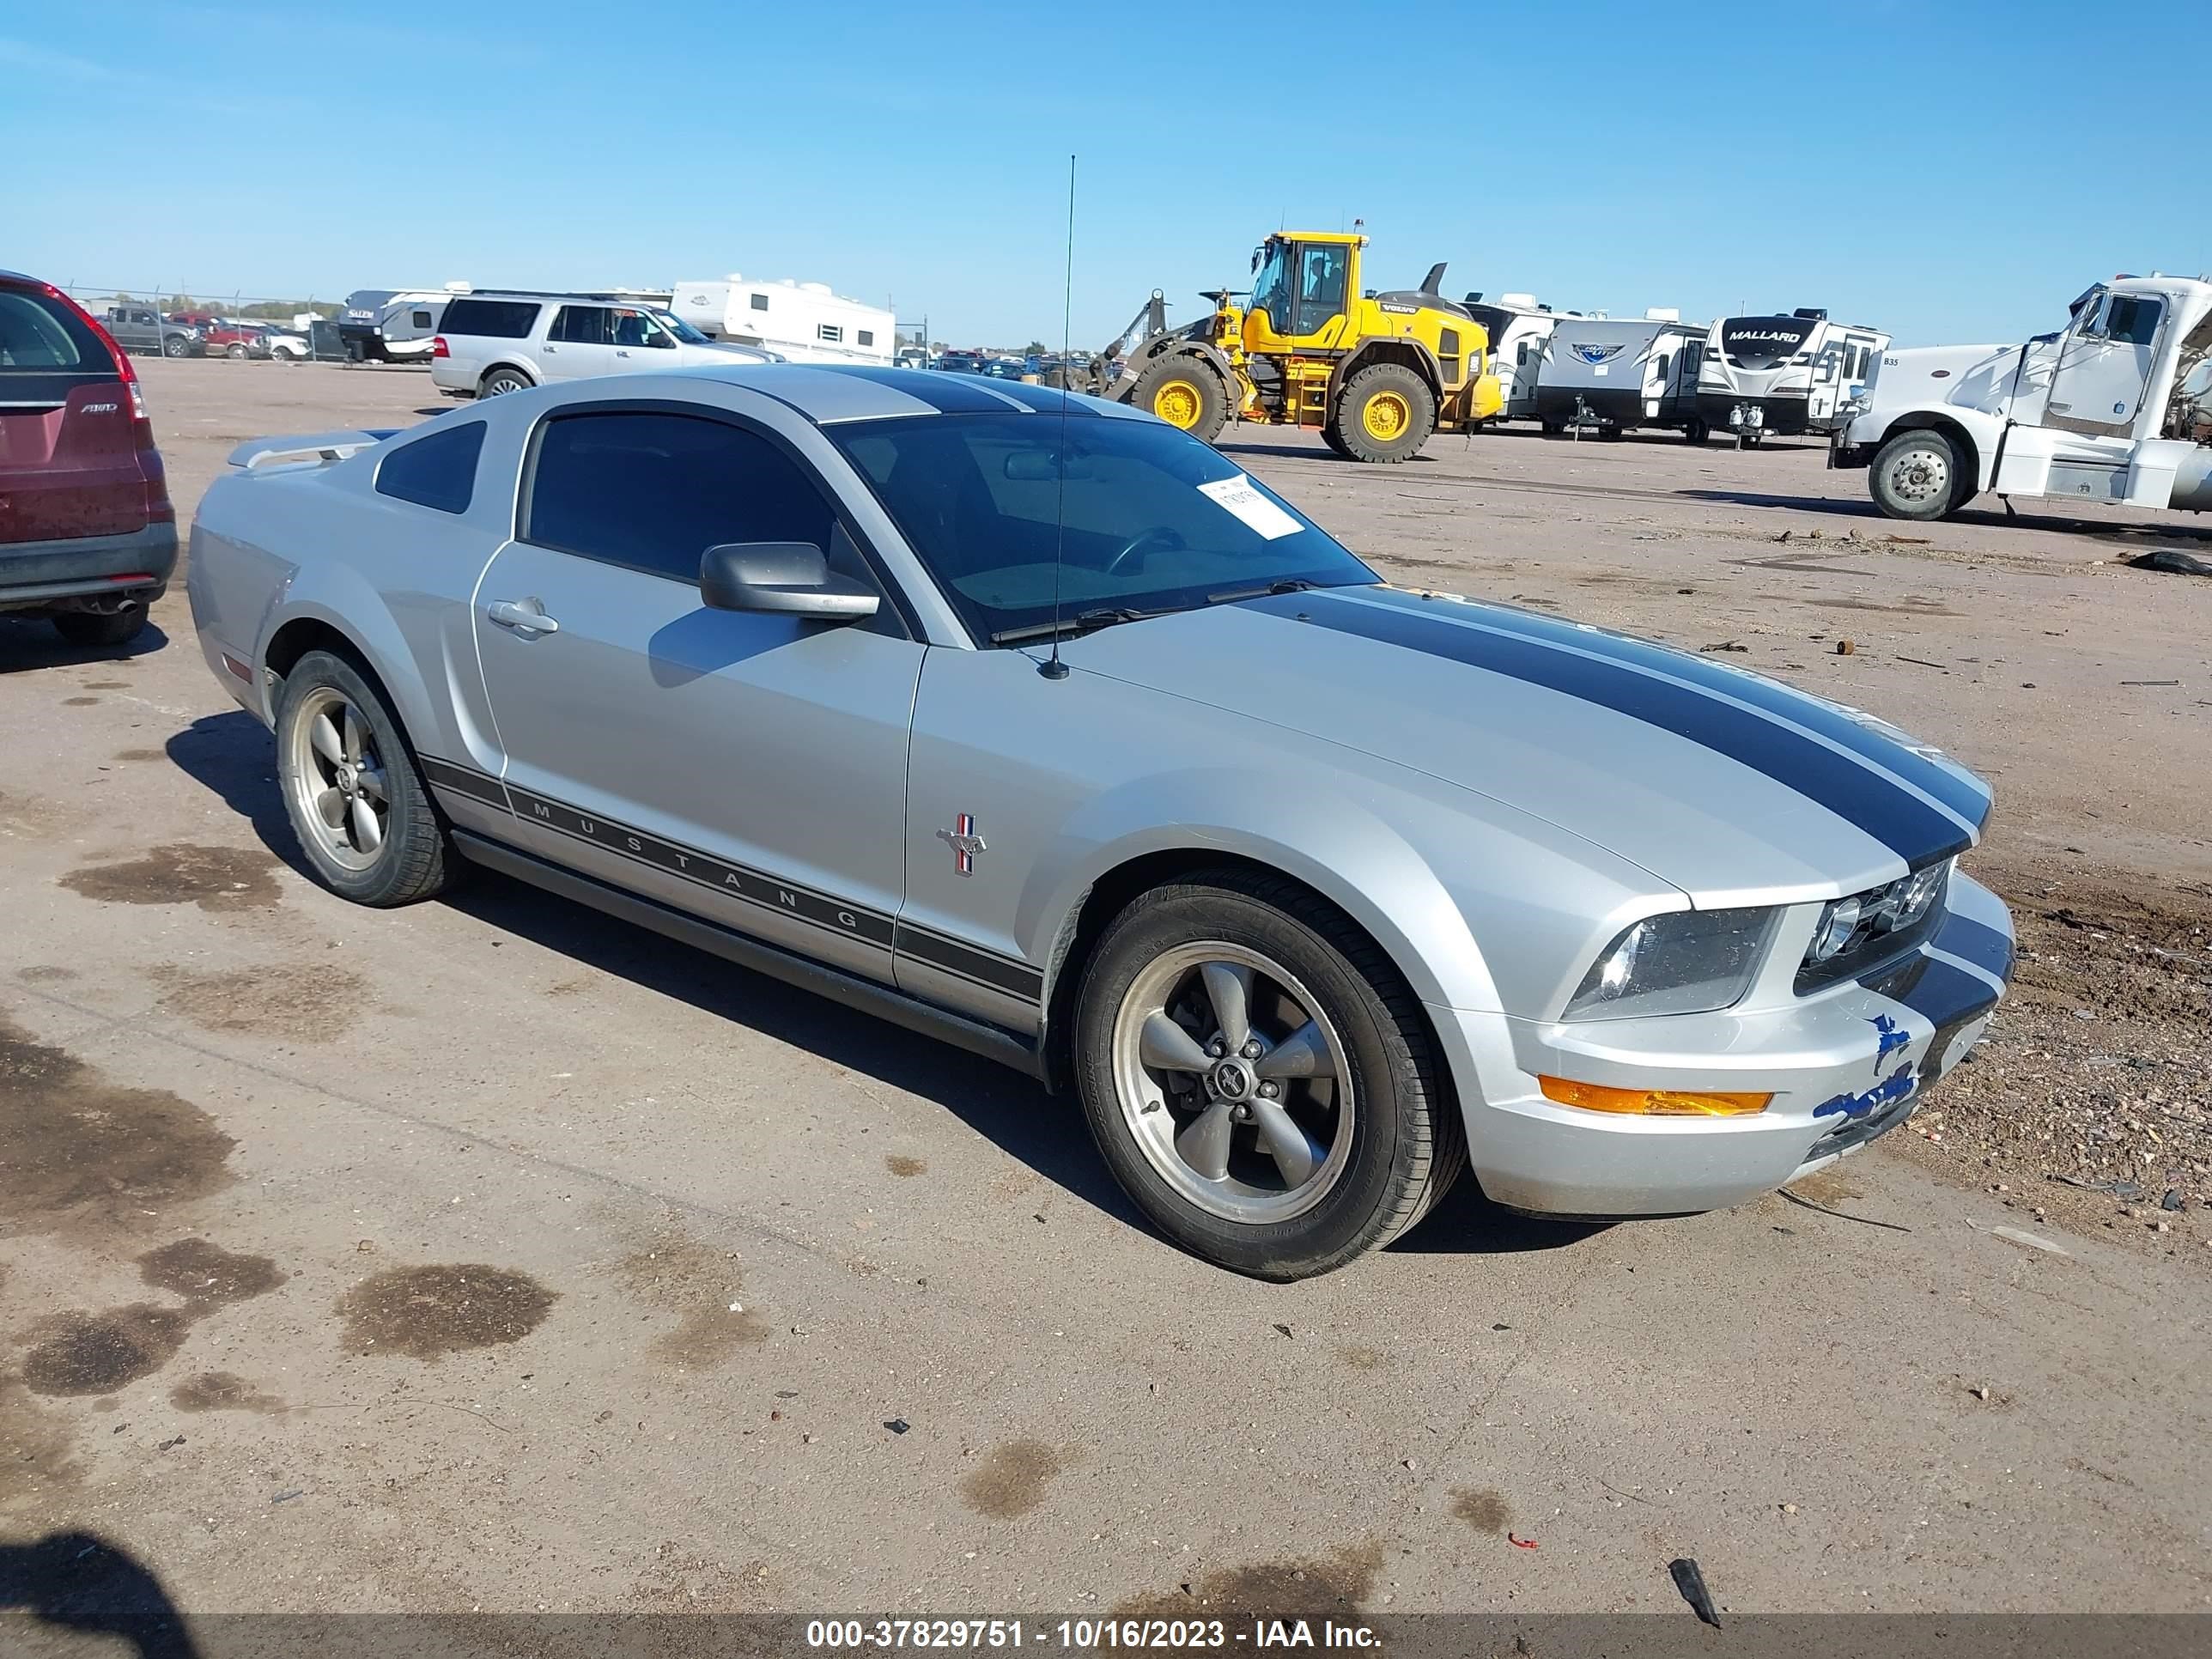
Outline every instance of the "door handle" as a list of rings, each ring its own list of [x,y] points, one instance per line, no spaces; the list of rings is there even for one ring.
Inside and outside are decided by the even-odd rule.
[[[539,602],[533,598],[519,602],[500,601],[489,605],[486,613],[489,620],[499,625],[516,630],[552,635],[559,630],[559,623],[544,613]]]

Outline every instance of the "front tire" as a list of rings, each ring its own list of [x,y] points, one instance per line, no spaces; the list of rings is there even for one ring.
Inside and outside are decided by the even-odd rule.
[[[1457,1114],[1437,1072],[1419,1004],[1379,948],[1335,908],[1287,880],[1224,868],[1144,894],[1111,923],[1086,968],[1075,1012],[1073,1050],[1079,1094],[1101,1154],[1133,1200],[1176,1244],[1235,1272],[1283,1281],[1327,1273],[1388,1242],[1418,1219],[1456,1176],[1464,1160]]]
[[[1344,386],[1334,418],[1352,458],[1370,464],[1396,464],[1419,453],[1435,428],[1437,403],[1426,382],[1412,369],[1397,363],[1378,363],[1358,372]]]
[[[1869,470],[1869,489],[1876,506],[1887,517],[1923,523],[1945,518],[1974,492],[1971,481],[1961,495],[1961,465],[1957,448],[1942,432],[1920,428],[1896,434],[1881,446]]]
[[[1144,372],[1133,395],[1132,404],[1206,442],[1212,442],[1226,422],[1228,398],[1218,373],[1201,361],[1189,356],[1175,356],[1157,362]]]
[[[226,356],[234,360],[245,360],[249,354],[246,346],[239,343],[234,343],[227,348]]]
[[[189,349],[186,340],[183,337],[172,335],[163,337],[161,345],[161,352],[166,358],[180,359],[187,356]]]
[[[332,653],[314,650],[302,656],[283,680],[275,722],[280,787],[295,835],[318,875],[333,891],[357,903],[382,908],[416,902],[446,889],[459,865],[412,753],[382,696],[356,665]]]

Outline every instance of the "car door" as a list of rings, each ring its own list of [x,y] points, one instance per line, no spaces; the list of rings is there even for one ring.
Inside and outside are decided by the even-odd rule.
[[[538,426],[524,471],[520,534],[498,551],[478,586],[474,629],[511,797],[526,850],[783,947],[889,981],[895,916],[902,897],[906,763],[913,699],[924,653],[818,475],[765,426],[702,405],[609,402],[558,408]],[[874,617],[843,624],[706,607],[697,585],[701,555],[711,544],[804,541],[827,549],[833,568],[871,583],[888,601]]]
[[[2131,434],[2156,358],[2156,347],[2166,308],[2156,295],[2107,293],[2083,306],[2062,347],[2045,409],[2045,424],[2085,435],[2124,438]]]
[[[538,347],[540,377],[544,381],[567,380],[610,374],[617,370],[609,307],[594,305],[564,305],[558,309]]]
[[[620,307],[609,311],[611,372],[636,372],[667,368],[678,364],[682,356],[674,337],[644,312]]]

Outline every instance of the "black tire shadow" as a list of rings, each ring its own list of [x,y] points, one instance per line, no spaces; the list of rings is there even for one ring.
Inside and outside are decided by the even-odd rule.
[[[49,622],[43,619],[22,620],[0,613],[0,674],[38,672],[48,669],[125,661],[159,651],[171,644],[171,637],[156,623],[149,621],[137,636],[120,647],[76,646],[64,640]]]
[[[164,747],[170,761],[246,821],[265,848],[292,870],[312,880],[316,878],[287,817],[276,779],[273,740],[269,731],[243,709],[234,708],[217,714],[203,716],[168,738]]]
[[[1565,1248],[1609,1229],[1613,1223],[1559,1220],[1531,1217],[1509,1210],[1487,1199],[1472,1170],[1464,1171],[1450,1193],[1419,1223],[1389,1246],[1386,1253],[1407,1255],[1525,1255]]]
[[[179,1609],[155,1574],[122,1549],[91,1533],[57,1533],[27,1544],[0,1540],[0,1611],[21,1611],[39,1623],[80,1633],[118,1638],[137,1659],[198,1659],[199,1652]]]
[[[1713,489],[1690,489],[1671,492],[1678,498],[1876,520],[1895,527],[1890,533],[1900,535],[1935,531],[1948,524],[2003,528],[2021,532],[2076,535],[2148,550],[2157,544],[2179,541],[2212,542],[2212,527],[2193,525],[2117,522],[2058,516],[2033,510],[2033,503],[2008,515],[2002,508],[1968,508],[1943,520],[1923,522],[1887,519],[1870,501]]]

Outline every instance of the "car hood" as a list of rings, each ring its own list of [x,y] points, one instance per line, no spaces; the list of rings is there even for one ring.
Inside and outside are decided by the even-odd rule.
[[[1516,608],[1376,586],[1303,592],[1231,603],[1101,630],[1062,647],[1072,667],[1127,681],[1388,759],[1514,807],[1635,863],[1705,906],[1785,902],[1856,891],[1972,845],[1990,808],[1988,787],[1962,767],[1876,719],[1712,659]]]

